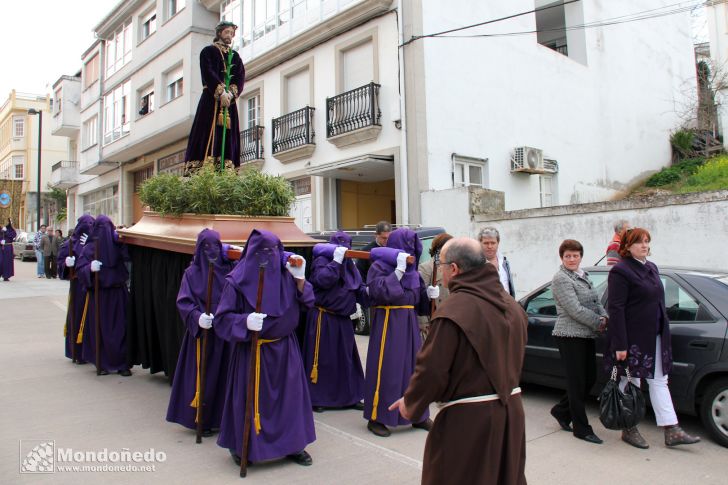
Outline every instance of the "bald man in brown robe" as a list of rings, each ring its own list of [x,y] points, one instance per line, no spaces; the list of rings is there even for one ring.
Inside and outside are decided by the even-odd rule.
[[[450,297],[438,308],[428,337],[417,357],[415,372],[403,397],[391,405],[392,410],[398,408],[404,418],[421,415],[431,402],[438,402],[441,408],[427,439],[424,453],[422,484],[525,484],[525,420],[520,391],[518,387],[527,338],[527,318],[522,308],[504,291],[495,268],[485,262],[485,257],[478,242],[467,238],[458,238],[450,241],[443,247],[441,255],[444,282],[451,292]]]

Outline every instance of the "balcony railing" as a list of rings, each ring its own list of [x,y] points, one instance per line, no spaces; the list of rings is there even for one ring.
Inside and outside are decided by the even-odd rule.
[[[264,148],[263,144],[264,136],[264,126],[255,125],[255,126],[240,132],[240,142],[241,164],[255,160],[259,160],[264,158]]]
[[[65,161],[60,161],[52,165],[51,180],[51,186],[61,189],[64,189],[72,187],[78,184],[79,179],[78,162],[74,161],[63,160]]]
[[[381,126],[381,111],[379,105],[379,93],[380,85],[373,82],[363,86],[327,99],[327,139],[332,137],[371,126]]]
[[[272,151],[274,154],[302,146],[314,144],[315,135],[313,121],[313,117],[315,108],[307,106],[301,109],[272,120]]]

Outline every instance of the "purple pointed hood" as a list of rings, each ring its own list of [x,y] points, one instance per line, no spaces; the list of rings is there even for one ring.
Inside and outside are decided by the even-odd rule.
[[[80,255],[83,249],[83,246],[80,241],[80,238],[84,233],[90,236],[92,232],[93,225],[95,221],[94,217],[88,214],[85,214],[78,218],[77,223],[70,238],[70,243],[72,246],[73,255],[76,256]]]
[[[420,287],[420,277],[417,270],[422,252],[422,245],[416,233],[408,228],[399,228],[391,233],[387,242],[387,247],[397,249],[414,256],[415,260],[414,264],[408,264],[404,275],[401,281],[404,288],[415,289]]]
[[[213,267],[212,294],[211,302],[218,302],[225,282],[225,277],[233,268],[233,264],[222,257],[222,245],[219,232],[206,228],[198,234],[194,257],[186,271],[191,290],[195,297],[200,301],[207,302],[207,286],[209,271],[209,264],[212,263]]]
[[[322,243],[315,245],[313,251],[314,258],[319,257],[324,257],[331,261],[336,247],[341,246],[351,249],[352,237],[343,231],[338,231],[331,236],[328,244]],[[343,262],[340,266],[340,276],[343,280],[344,288],[350,290],[357,290],[361,286],[362,280],[361,275],[353,260],[349,258],[345,258]]]
[[[118,237],[113,223],[109,217],[105,215],[99,215],[93,223],[90,238],[96,244],[94,258],[102,262],[106,268],[112,268],[123,262],[119,246]]]
[[[261,308],[261,312],[271,316],[281,316],[294,301],[295,297],[295,285],[290,274],[285,266],[289,253],[285,252],[283,246],[278,237],[268,231],[255,229],[251,232],[244,249],[240,260],[233,270],[225,279],[242,294],[250,306],[255,308],[257,296],[260,266],[264,268],[264,286]]]

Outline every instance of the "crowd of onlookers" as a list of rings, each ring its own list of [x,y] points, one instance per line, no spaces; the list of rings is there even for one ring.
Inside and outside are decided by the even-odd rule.
[[[57,257],[62,243],[66,240],[61,229],[56,229],[42,224],[34,236],[33,242],[37,263],[37,268],[36,273],[38,278],[43,278],[54,279],[58,277],[57,262]]]

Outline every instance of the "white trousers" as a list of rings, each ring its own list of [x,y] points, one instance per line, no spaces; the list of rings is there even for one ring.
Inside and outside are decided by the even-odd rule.
[[[654,379],[647,379],[651,404],[656,417],[656,422],[658,426],[669,426],[678,424],[677,418],[672,401],[668,385],[668,376],[663,374],[661,344],[661,338],[658,334],[656,340]],[[620,388],[623,392],[627,383],[627,378],[622,375],[620,383]],[[640,386],[641,379],[637,378],[632,378],[633,382],[636,386]]]

